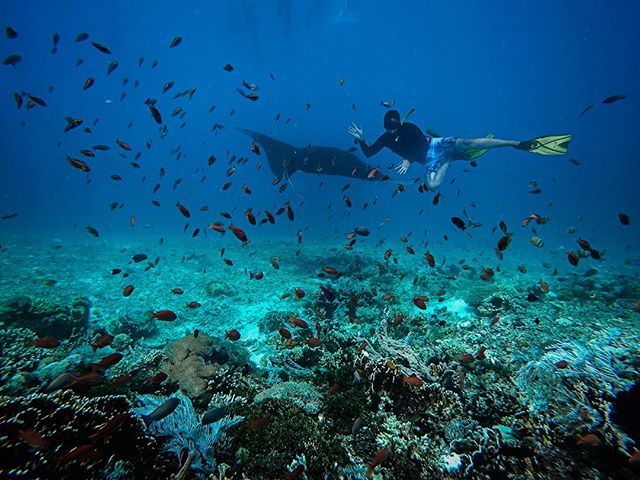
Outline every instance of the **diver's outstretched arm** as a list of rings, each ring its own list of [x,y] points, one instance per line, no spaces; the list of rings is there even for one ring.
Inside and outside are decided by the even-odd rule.
[[[365,157],[368,158],[378,153],[383,148],[389,146],[389,135],[385,132],[372,144],[368,146],[364,138],[364,133],[362,128],[357,126],[354,122],[352,125],[348,127],[348,133],[352,135],[357,141]]]

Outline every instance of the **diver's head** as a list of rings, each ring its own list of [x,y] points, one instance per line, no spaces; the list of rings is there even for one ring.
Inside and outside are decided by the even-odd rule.
[[[393,109],[387,111],[384,117],[384,126],[385,130],[393,132],[398,130],[401,124],[400,119],[400,115],[398,111]]]

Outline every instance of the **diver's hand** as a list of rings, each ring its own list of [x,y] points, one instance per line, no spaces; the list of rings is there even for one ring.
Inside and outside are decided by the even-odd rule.
[[[396,166],[395,170],[400,174],[406,174],[411,164],[409,160],[405,159],[403,161]]]
[[[352,135],[355,139],[360,141],[364,141],[364,134],[363,129],[359,127],[354,123],[348,127],[348,133]]]

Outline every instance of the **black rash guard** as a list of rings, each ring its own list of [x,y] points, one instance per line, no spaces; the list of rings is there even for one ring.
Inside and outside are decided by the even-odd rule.
[[[367,145],[365,141],[359,140],[358,142],[364,155],[368,158],[378,153],[382,148],[386,147],[410,162],[417,162],[423,164],[426,162],[427,153],[430,141],[430,137],[426,137],[416,125],[411,123],[404,122],[395,134],[388,131],[384,133],[371,145]]]

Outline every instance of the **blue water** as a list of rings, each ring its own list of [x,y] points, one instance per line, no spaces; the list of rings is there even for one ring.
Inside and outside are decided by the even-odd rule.
[[[173,266],[192,252],[218,260],[221,247],[235,253],[236,266],[216,273],[247,295],[233,298],[233,318],[242,318],[256,302],[272,308],[274,299],[306,278],[313,280],[326,257],[346,268],[345,254],[362,259],[371,268],[360,278],[343,278],[341,286],[364,290],[388,247],[401,257],[405,291],[412,276],[425,273],[422,255],[427,249],[448,266],[466,260],[478,269],[501,266],[493,251],[501,233],[495,228],[502,219],[514,235],[502,265],[511,272],[521,263],[533,271],[532,284],[560,273],[565,286],[593,266],[611,276],[624,275],[624,318],[637,327],[637,286],[627,283],[639,273],[640,205],[638,152],[640,6],[634,1],[410,1],[400,2],[335,0],[191,2],[146,1],[50,2],[35,1],[0,3],[0,26],[15,28],[18,38],[0,38],[0,58],[20,54],[20,63],[0,66],[0,214],[13,217],[0,220],[0,245],[4,246],[5,275],[29,281],[31,270],[95,293],[94,304],[113,314],[124,309],[119,289],[89,270],[105,272],[124,263],[137,247]],[[497,139],[524,140],[542,135],[570,133],[573,137],[567,156],[541,156],[506,148],[488,152],[475,167],[455,161],[440,188],[440,204],[432,205],[433,192],[417,192],[426,173],[417,163],[402,177],[389,168],[402,160],[386,149],[367,161],[392,177],[387,183],[296,172],[283,194],[273,184],[265,153],[253,154],[251,139],[234,128],[253,129],[295,146],[321,145],[347,149],[356,145],[346,129],[353,122],[362,127],[370,144],[383,132],[382,118],[387,109],[381,102],[392,102],[402,115],[415,108],[409,121],[445,136],[475,138],[494,133]],[[586,239],[606,257],[601,263],[585,258],[576,269],[567,262],[566,252],[578,249],[577,238]],[[274,212],[291,201],[296,220],[278,216],[275,225],[250,226],[244,215],[250,207],[260,222],[265,209]],[[238,225],[248,233],[249,247],[243,251],[230,231],[222,236],[206,228],[214,221]],[[353,253],[341,248],[356,225],[369,228],[372,237],[359,238]],[[71,257],[38,257],[56,241],[76,251]],[[287,277],[276,277],[268,262],[274,254],[293,267]],[[137,309],[158,309],[169,301],[159,293],[136,304]],[[243,81],[257,84],[258,101],[246,100],[237,91]],[[144,100],[156,98],[166,136],[154,121]],[[246,271],[265,270],[268,288],[247,282]],[[13,285],[7,277],[1,299],[35,290]],[[461,232],[451,224],[454,215],[483,225]],[[546,225],[519,226],[532,211],[550,219]],[[88,162],[92,172],[84,174],[66,162],[67,155]],[[101,143],[111,147],[89,159],[79,152]],[[255,360],[267,338],[257,335],[248,350]],[[27,92],[43,99],[48,106],[26,109]],[[176,328],[174,339],[202,325],[198,319]],[[171,341],[172,331],[144,348],[161,350]],[[181,280],[202,273],[204,264],[174,274]],[[65,116],[84,120],[82,126],[65,133]],[[227,178],[232,155],[249,159]],[[570,318],[573,304],[569,300],[553,315]],[[416,257],[406,256],[400,236],[408,236]],[[177,250],[162,253],[158,239],[170,239]],[[177,201],[188,207],[192,217],[186,220],[175,206]],[[90,40],[106,45],[112,53],[106,56],[91,45]],[[179,286],[165,269],[162,287]],[[347,184],[353,207],[345,208],[342,189]],[[541,250],[529,244],[532,234],[545,240]],[[74,278],[74,260],[82,264],[83,278]],[[610,105],[601,102],[614,94],[627,97]],[[23,107],[16,108],[13,92],[23,92]],[[196,88],[191,100],[174,94]],[[120,66],[108,76],[106,67],[115,59]],[[628,214],[632,224],[622,226],[618,214]],[[88,235],[87,225],[99,230],[99,240]],[[121,150],[115,139],[131,144],[132,151]],[[184,118],[170,115],[177,106],[185,110]],[[83,91],[87,77],[95,77],[95,85]],[[89,40],[75,42],[80,32],[89,32]],[[216,334],[238,325],[221,323]],[[296,257],[299,247],[315,259]],[[529,194],[533,180],[543,193]],[[183,39],[178,47],[168,48],[177,35]],[[171,80],[175,85],[163,95],[162,87]],[[52,54],[54,31],[61,39]],[[370,461],[376,451],[374,442],[368,446]],[[218,158],[213,166],[206,165],[210,154]],[[231,222],[218,212],[231,212]],[[400,183],[406,190],[393,195]]]

